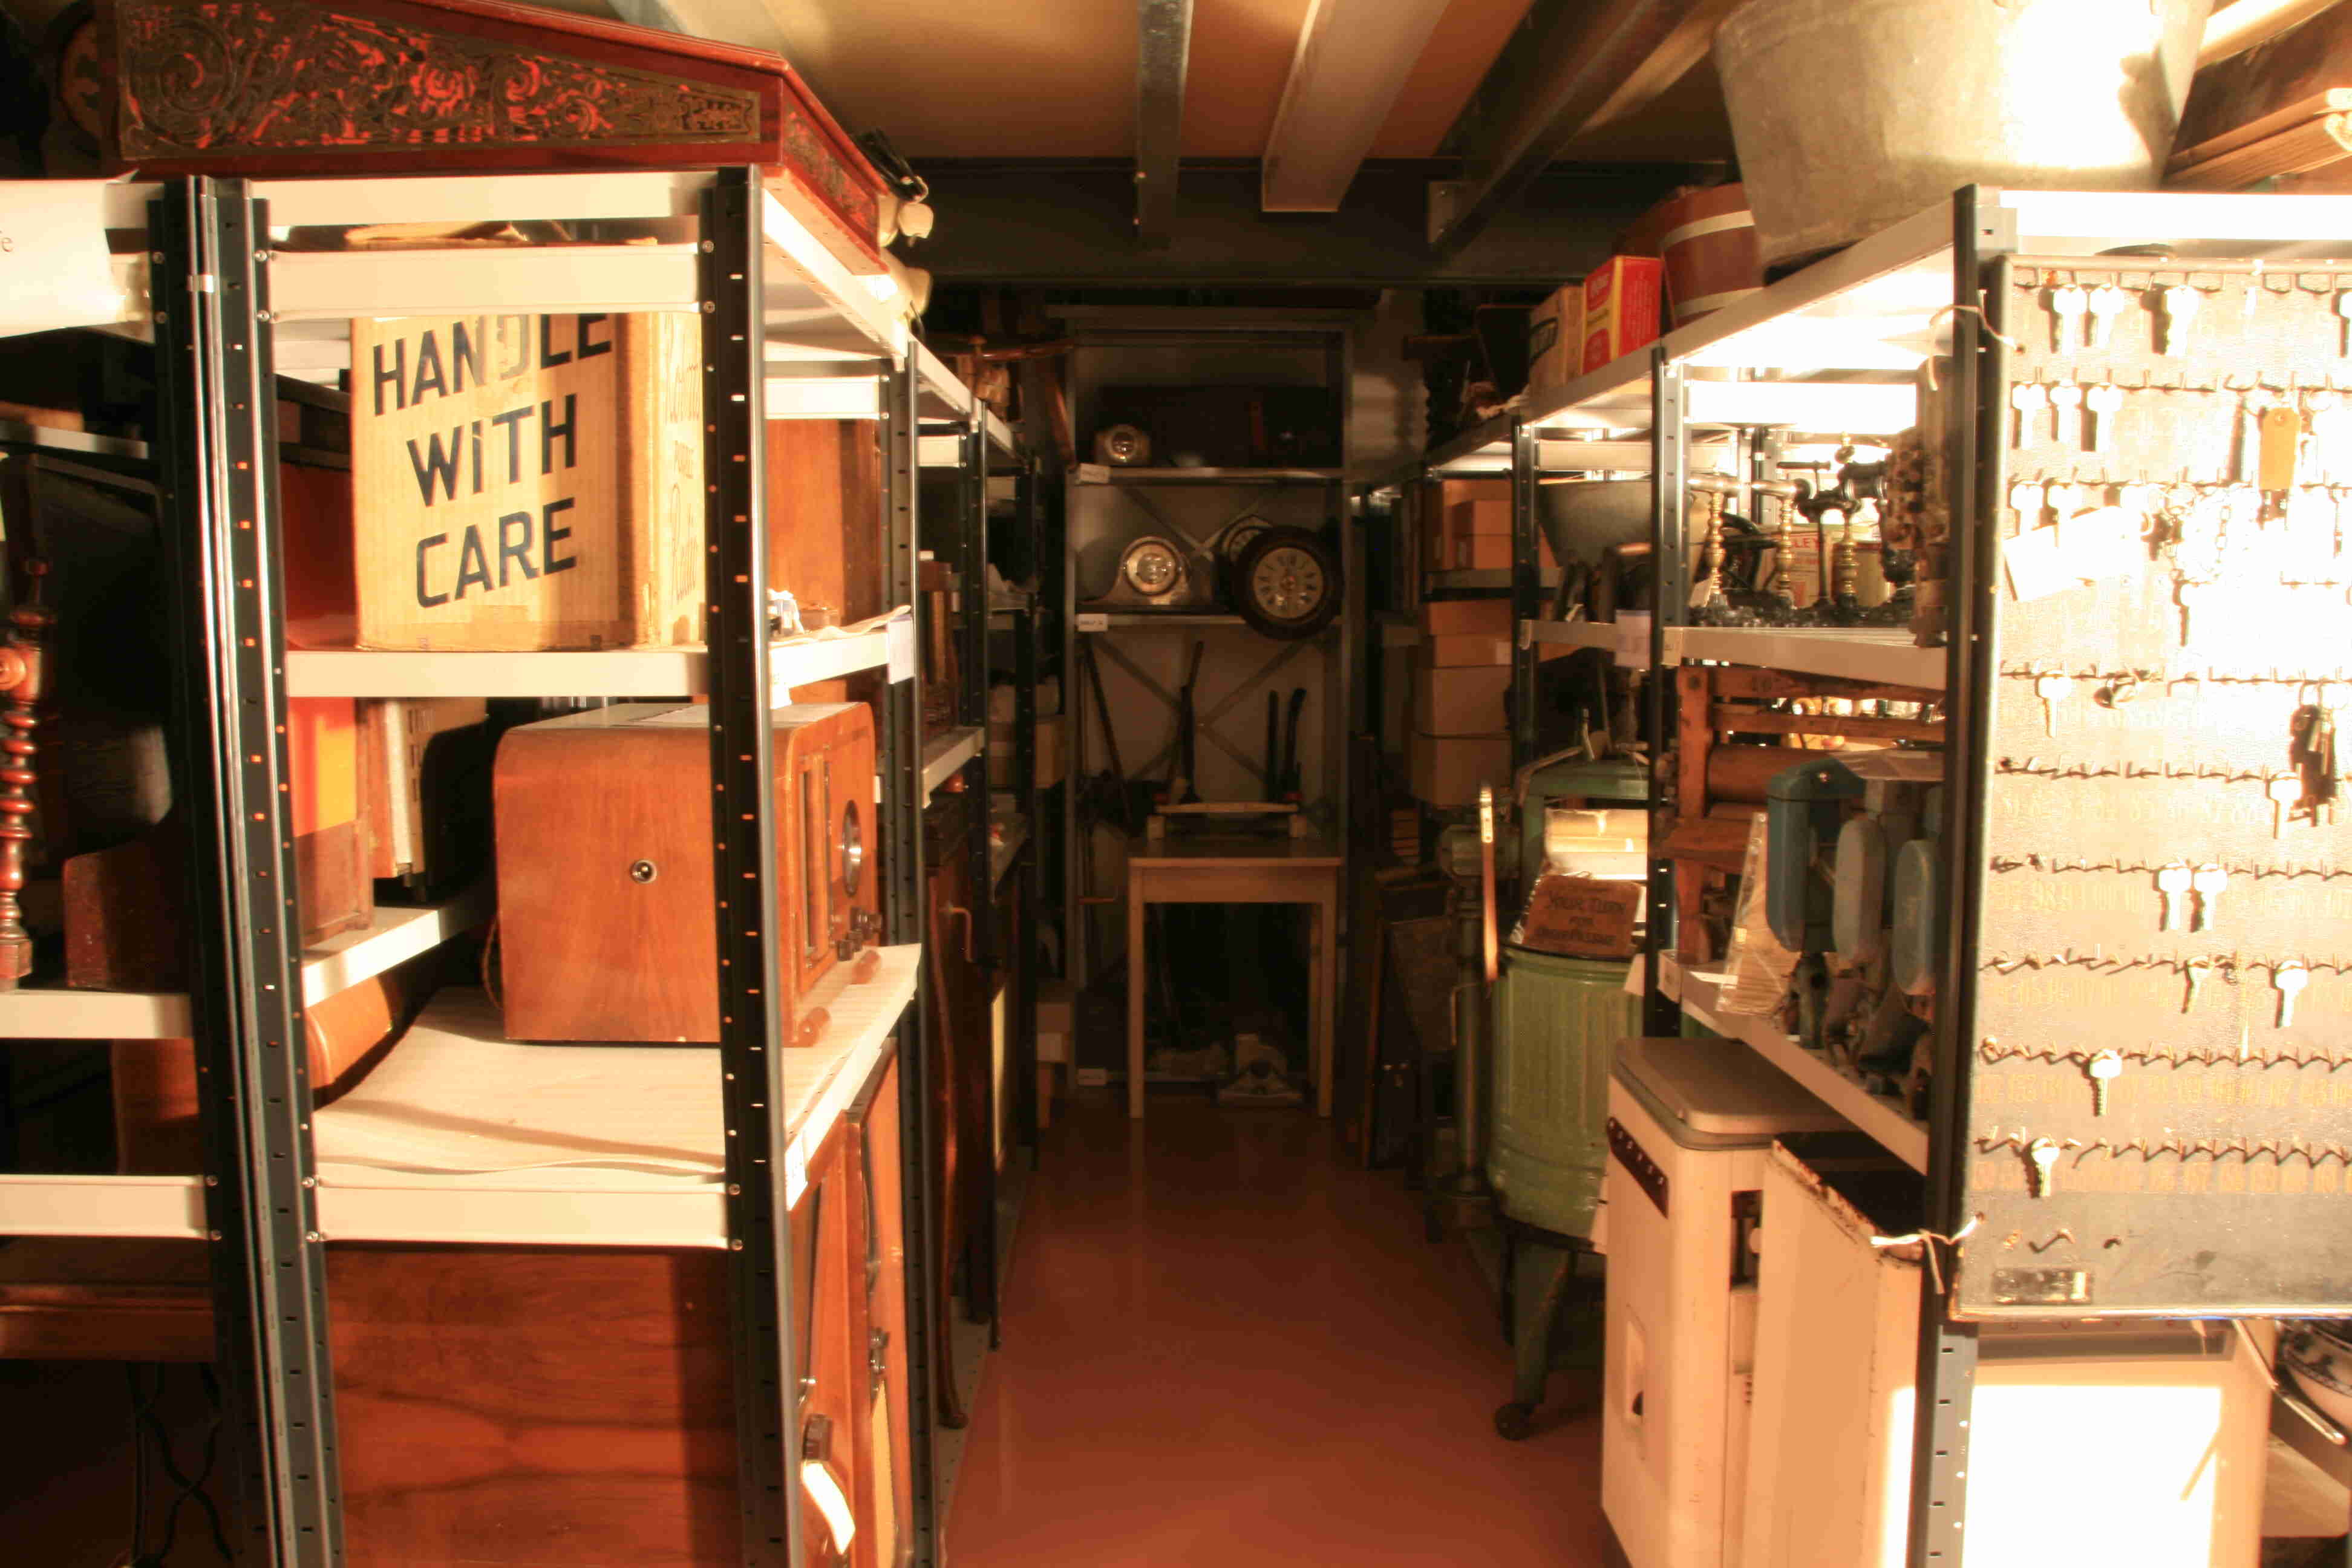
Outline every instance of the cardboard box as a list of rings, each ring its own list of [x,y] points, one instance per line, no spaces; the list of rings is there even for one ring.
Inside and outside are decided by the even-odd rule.
[[[1656,341],[1660,323],[1663,262],[1649,258],[1616,257],[1591,274],[1584,281],[1581,373],[1596,372],[1623,355]]]
[[[1414,671],[1412,724],[1417,732],[1444,737],[1492,733],[1507,727],[1507,699],[1512,684],[1512,669],[1507,664],[1446,667],[1417,664]]]
[[[1528,392],[1539,393],[1564,386],[1580,374],[1580,348],[1584,335],[1584,288],[1580,282],[1564,285],[1531,311],[1529,318]]]
[[[1066,765],[1062,744],[1064,721],[1062,716],[1039,716],[1035,725],[1034,785],[1044,789],[1062,781]],[[989,779],[991,790],[1010,790],[1015,787],[1013,769],[1017,726],[1012,723],[991,722],[987,749]]]
[[[1508,665],[1511,661],[1512,645],[1508,637],[1467,635],[1433,637],[1423,640],[1420,663],[1440,667]]]
[[[1457,542],[1467,536],[1509,536],[1512,531],[1512,510],[1510,499],[1507,494],[1498,498],[1474,498],[1456,502],[1448,510],[1448,527],[1451,536]]]
[[[1422,497],[1423,565],[1430,570],[1451,570],[1454,540],[1460,535],[1454,525],[1454,512],[1467,503],[1485,503],[1502,507],[1501,531],[1509,531],[1510,484],[1507,479],[1436,480],[1424,486]]]
[[[1455,541],[1454,568],[1460,570],[1508,570],[1512,564],[1512,540],[1508,534],[1499,536],[1481,534],[1462,537]],[[1538,569],[1551,569],[1557,564],[1549,539],[1538,537]]]
[[[365,648],[506,651],[631,647],[699,643],[704,582],[700,322],[695,316],[513,315],[352,321],[352,478],[356,504],[357,646]]]
[[[1429,805],[1440,807],[1475,805],[1481,784],[1507,785],[1510,773],[1510,737],[1507,731],[1468,736],[1437,736],[1415,731],[1409,745],[1410,781],[1413,796]]]
[[[1511,603],[1507,597],[1426,601],[1421,605],[1420,626],[1425,637],[1475,636],[1507,638],[1512,634],[1513,619]]]

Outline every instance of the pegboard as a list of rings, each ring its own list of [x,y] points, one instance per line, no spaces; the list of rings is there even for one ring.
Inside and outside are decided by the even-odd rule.
[[[1985,409],[2000,422],[2002,460],[1989,477],[1982,522],[2001,534],[1990,626],[1981,921],[1974,963],[1966,1208],[1982,1218],[1963,1249],[1957,1308],[1970,1317],[2352,1313],[2352,819],[2333,802],[2341,770],[2315,720],[2352,700],[2352,370],[2341,303],[2352,299],[2352,266],[2242,261],[2006,258],[1992,268],[1991,293],[2008,351]]]

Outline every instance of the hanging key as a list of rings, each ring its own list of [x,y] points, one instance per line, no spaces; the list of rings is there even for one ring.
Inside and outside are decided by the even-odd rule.
[[[2089,346],[2095,350],[2108,347],[2115,322],[2128,305],[2130,297],[2125,290],[2111,283],[2097,286],[2089,291],[2086,301],[2089,321]]]
[[[2270,780],[2266,786],[2266,794],[2273,807],[2273,839],[2283,838],[2283,827],[2291,814],[2300,810],[2305,791],[2302,780],[2297,775],[2280,775]]]
[[[2083,443],[2083,423],[2082,411],[2084,401],[2084,388],[2073,383],[2062,383],[2050,387],[2048,395],[2050,403],[2055,412],[2053,436],[2059,445],[2079,450]]]
[[[2306,965],[2298,961],[2290,961],[2277,967],[2273,974],[2273,984],[2279,994],[2276,1027],[2284,1029],[2292,1026],[2297,998],[2310,983],[2310,973]]]
[[[2087,292],[2078,285],[2068,284],[2050,290],[2050,308],[2053,318],[2053,352],[2060,353],[2071,352],[2076,345],[2079,335],[2076,326],[2088,312]]]
[[[2112,451],[2117,416],[2124,402],[2123,389],[2111,384],[2102,384],[2086,389],[2084,395],[2084,404],[2088,415],[2087,450],[2095,455]]]
[[[2039,438],[2038,416],[2041,410],[2050,405],[2050,389],[2039,382],[2020,382],[2012,387],[2011,400],[2015,415],[2015,431],[2011,444],[2012,447],[2021,449],[2035,444]]]
[[[2226,871],[2219,865],[2209,863],[2195,869],[2191,884],[2195,898],[2192,905],[2190,931],[2201,931],[2210,930],[2218,914],[2218,900],[2229,883]]]
[[[2183,966],[2186,983],[2182,1011],[2184,1016],[2191,1013],[2202,987],[2213,966],[2210,959],[2199,957],[2187,961]]]
[[[2184,862],[2175,862],[2159,868],[2156,875],[2156,885],[2162,900],[2160,930],[2168,931],[2177,929],[2179,912],[2193,887],[2193,872]]]
[[[2055,1140],[2044,1137],[2036,1139],[2028,1144],[2023,1152],[2031,1172],[2032,1191],[2031,1195],[2040,1198],[2046,1198],[2053,1194],[2056,1167],[2061,1154],[2061,1147]]]
[[[2010,491],[2011,508],[2018,513],[2020,531],[2030,532],[2041,526],[2043,512],[2047,504],[2047,489],[2045,485],[2038,481],[2019,481],[2012,484]]]
[[[2163,340],[2159,352],[2167,355],[2179,355],[2185,353],[2189,331],[2201,302],[2201,298],[2197,289],[2182,286],[2174,286],[2162,289],[2161,300],[2163,310]]]
[[[2084,1068],[2092,1081],[2095,1116],[2105,1116],[2110,1082],[2121,1073],[2123,1067],[2122,1057],[2111,1048],[2093,1055]]]
[[[2073,678],[2059,672],[2048,672],[2038,676],[2034,682],[2035,694],[2042,703],[2045,723],[2045,738],[2054,738],[2054,713],[2056,704],[2069,695],[2074,685]]]

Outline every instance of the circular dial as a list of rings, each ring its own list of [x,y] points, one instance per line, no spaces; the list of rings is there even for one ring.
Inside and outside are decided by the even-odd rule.
[[[1251,543],[1272,526],[1264,519],[1251,514],[1236,521],[1225,531],[1219,552],[1225,561],[1237,563]]]
[[[1130,586],[1139,593],[1150,596],[1166,594],[1175,587],[1181,570],[1181,562],[1171,547],[1157,540],[1145,540],[1131,547],[1122,563],[1121,570]]]
[[[854,898],[858,890],[866,855],[857,805],[853,801],[845,805],[839,837],[842,864],[842,881],[845,896]]]
[[[1269,617],[1286,621],[1304,619],[1320,605],[1329,589],[1319,560],[1312,552],[1298,547],[1286,545],[1265,552],[1257,561],[1248,578],[1247,589],[1253,602]]]

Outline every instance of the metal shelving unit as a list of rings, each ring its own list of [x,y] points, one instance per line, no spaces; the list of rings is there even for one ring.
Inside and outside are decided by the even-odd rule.
[[[1673,667],[1696,661],[1859,679],[1948,693],[1953,826],[1945,832],[1945,887],[1958,889],[1938,987],[1932,1106],[1922,1122],[1764,1020],[1720,1013],[1717,980],[1675,962],[1673,862],[1652,861],[1644,1032],[1676,1034],[1686,1017],[1759,1052],[1928,1179],[1925,1234],[1956,1237],[1968,1226],[1971,984],[1978,963],[1970,901],[1978,868],[1987,676],[1976,649],[1994,603],[1992,524],[2000,504],[1980,483],[2008,421],[1986,293],[1997,258],[2080,258],[2105,268],[2186,275],[2205,257],[2268,258],[2288,288],[2295,260],[2352,256],[2352,202],[2330,197],[2055,193],[1972,187],[1606,367],[1439,446],[1391,486],[1428,477],[1509,474],[1514,481],[1515,565],[1510,574],[1438,574],[1437,586],[1512,587],[1519,629],[1514,695],[1518,713],[1529,713],[1537,646],[1604,648],[1651,677],[1645,731],[1654,757],[1673,731]],[[1822,437],[1891,436],[1917,423],[1916,376],[1930,357],[1948,364],[1949,426],[1927,434],[1943,457],[1952,532],[1954,634],[1946,647],[1918,647],[1907,633],[1785,628],[1717,628],[1687,625],[1684,500],[1690,472],[1724,467],[1744,432]],[[1643,647],[1621,640],[1617,627],[1539,619],[1534,489],[1547,475],[1631,471],[1652,474],[1658,605]],[[1941,1290],[1922,1295],[1910,1547],[1914,1565],[1958,1560],[1977,1330],[1950,1316]],[[2124,259],[2118,248],[2161,243],[2168,249]],[[1517,736],[1522,763],[1533,737]]]
[[[887,456],[883,531],[889,604],[914,604],[917,429],[926,416],[957,421],[971,494],[984,494],[988,451],[1011,452],[1011,434],[907,331],[903,310],[843,266],[764,189],[757,169],[497,176],[49,184],[86,219],[86,232],[47,234],[58,254],[105,253],[109,228],[145,238],[100,269],[53,268],[28,276],[16,316],[32,329],[96,328],[154,341],[161,410],[152,447],[42,432],[30,439],[81,457],[156,461],[179,651],[174,775],[189,782],[196,963],[188,995],[25,990],[0,996],[0,1037],[195,1038],[207,1164],[203,1176],[0,1178],[0,1233],[206,1238],[241,1550],[282,1568],[325,1568],[342,1560],[324,1247],[331,1238],[705,1246],[729,1254],[744,1562],[771,1568],[800,1563],[797,1394],[786,1170],[852,1090],[796,1089],[780,1052],[770,715],[794,686],[870,671],[882,678],[881,771],[887,939],[920,942],[922,754],[914,620],[772,646],[767,628],[762,436],[770,417],[875,418]],[[284,709],[294,696],[709,696],[714,784],[746,808],[716,813],[724,1111],[724,1181],[702,1196],[588,1193],[519,1205],[496,1194],[341,1189],[318,1178],[299,1010],[480,924],[490,901],[485,887],[426,910],[381,910],[369,928],[297,952]],[[709,648],[526,655],[288,652],[285,646],[272,373],[324,377],[349,364],[349,319],[517,308],[698,316],[706,378]],[[919,1008],[899,1018],[916,1562],[935,1562],[929,1333],[931,1123]],[[289,230],[387,222],[662,221],[693,219],[700,238],[684,243],[333,253],[278,248]],[[952,760],[985,801],[984,759],[975,740]],[[984,561],[984,509],[973,506],[967,560]]]

